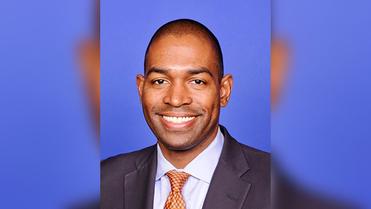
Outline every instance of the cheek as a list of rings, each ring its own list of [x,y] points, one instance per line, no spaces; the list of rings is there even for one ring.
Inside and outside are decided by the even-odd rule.
[[[163,94],[162,96],[161,92],[147,91],[143,94],[142,99],[142,104],[144,108],[147,112],[152,112],[155,111],[153,110],[162,106]]]
[[[194,101],[205,111],[209,113],[207,114],[213,114],[219,109],[220,103],[219,95],[215,92],[217,91],[209,91],[207,92],[200,93],[196,94],[193,94],[193,101]]]
[[[151,110],[152,109],[153,103],[154,102],[150,94],[146,93],[144,93],[142,97],[142,105],[145,111],[147,111],[147,112]]]

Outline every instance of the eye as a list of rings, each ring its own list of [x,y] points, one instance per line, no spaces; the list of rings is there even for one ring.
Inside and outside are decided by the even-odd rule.
[[[193,84],[202,85],[206,84],[206,82],[202,80],[198,79],[194,79],[196,80],[192,80],[191,83]]]
[[[167,81],[163,79],[155,79],[157,80],[153,80],[152,83],[156,85],[161,85],[167,83]]]

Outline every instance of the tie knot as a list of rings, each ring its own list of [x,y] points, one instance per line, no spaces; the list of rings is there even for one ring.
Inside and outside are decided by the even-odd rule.
[[[183,172],[178,172],[175,170],[173,170],[166,173],[170,181],[171,187],[171,191],[178,192],[179,192],[183,189],[182,188],[190,175],[190,174]]]

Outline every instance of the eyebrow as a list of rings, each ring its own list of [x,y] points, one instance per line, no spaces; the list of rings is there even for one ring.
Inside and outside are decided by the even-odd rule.
[[[208,74],[212,77],[214,77],[213,75],[208,68],[204,67],[200,67],[200,68],[189,69],[187,70],[187,74],[194,75],[203,73],[207,73]],[[166,75],[170,73],[168,72],[173,70],[169,69],[165,69],[154,67],[152,68],[151,68],[147,71],[146,76],[147,76],[152,73],[157,73],[164,74]]]

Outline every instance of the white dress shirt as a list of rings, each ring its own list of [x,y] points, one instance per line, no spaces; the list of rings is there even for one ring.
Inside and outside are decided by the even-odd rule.
[[[168,196],[171,190],[169,179],[165,173],[171,170],[183,171],[191,175],[183,187],[182,192],[183,197],[186,204],[186,209],[201,209],[203,205],[211,180],[221,154],[224,141],[224,137],[219,128],[216,137],[203,152],[202,152],[183,169],[176,169],[170,162],[166,160],[158,144],[157,145],[157,169],[156,176],[153,209],[163,209]]]

